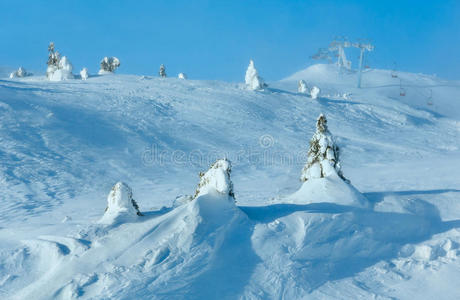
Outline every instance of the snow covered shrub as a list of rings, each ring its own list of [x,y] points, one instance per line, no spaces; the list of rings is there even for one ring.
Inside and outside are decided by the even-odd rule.
[[[112,188],[108,196],[107,201],[107,206],[105,210],[104,217],[110,219],[119,215],[122,214],[130,216],[142,216],[142,215],[136,202],[132,196],[132,190],[127,184],[122,182],[117,182]]]
[[[163,78],[167,77],[165,69],[165,66],[162,64],[160,65],[159,76]]]
[[[179,79],[187,79],[187,78],[186,74],[182,73],[179,73],[178,76]]]
[[[320,88],[319,88],[315,86],[313,86],[310,91],[311,98],[313,99],[317,99],[320,93]]]
[[[196,190],[194,197],[194,199],[199,196],[212,193],[217,194],[226,195],[234,199],[233,184],[230,177],[231,171],[231,162],[227,159],[220,159],[213,163],[209,169],[206,173],[200,173],[200,181]]]
[[[74,77],[72,73],[73,66],[69,60],[65,56],[61,57],[59,52],[55,51],[53,42],[51,42],[48,48],[49,54],[47,65],[48,65],[46,74],[48,79],[52,81],[59,81],[69,79],[73,79]]]
[[[317,120],[316,129],[315,133],[310,141],[310,146],[308,152],[308,157],[307,162],[302,171],[300,179],[303,182],[313,178],[324,178],[335,174],[347,182],[342,173],[339,158],[339,147],[335,145],[333,137],[329,131],[327,125],[327,121],[325,116],[322,113]]]
[[[89,76],[87,68],[83,68],[80,72],[81,78],[83,80],[87,80],[87,79]]]
[[[262,89],[267,86],[263,81],[263,79],[259,76],[257,71],[255,68],[253,60],[250,60],[250,62],[247,70],[245,76],[245,82],[248,89],[253,90],[258,90]]]
[[[114,71],[120,66],[120,62],[118,58],[116,57],[104,57],[101,61],[100,65],[100,69],[98,73],[100,75],[110,73],[116,72]]]
[[[32,76],[32,74],[27,72],[23,67],[19,67],[19,69],[14,72],[12,72],[9,76],[9,78],[20,78],[28,76]]]
[[[308,94],[308,88],[306,82],[304,80],[300,80],[298,84],[298,92],[304,94]]]

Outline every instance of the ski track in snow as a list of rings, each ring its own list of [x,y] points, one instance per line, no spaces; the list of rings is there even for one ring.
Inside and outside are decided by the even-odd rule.
[[[75,80],[50,82],[39,76],[0,81],[0,290],[1,299],[390,299],[459,299],[460,256],[460,83],[420,74],[399,73],[406,91],[406,97],[399,96],[399,81],[391,77],[391,71],[371,70],[364,72],[362,89],[355,89],[355,74],[339,74],[333,65],[314,65],[260,91],[247,91],[243,84],[130,75],[92,76],[86,81]],[[324,202],[343,194],[325,186],[321,193],[292,201],[291,195],[300,188],[299,177],[319,113],[327,115],[329,128],[340,146],[343,173],[369,202],[370,209]],[[196,175],[222,156],[233,162],[232,174],[236,203],[207,194],[183,205],[172,204],[178,195],[192,195],[200,178]],[[129,183],[144,216],[135,221],[105,225],[96,222],[103,216],[107,195],[114,183],[120,180]],[[312,100],[296,92],[299,79],[321,88],[320,100]]]

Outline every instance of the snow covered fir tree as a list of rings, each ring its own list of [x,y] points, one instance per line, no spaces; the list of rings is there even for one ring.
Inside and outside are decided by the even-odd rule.
[[[259,76],[254,64],[253,60],[250,60],[250,62],[245,75],[245,83],[248,89],[253,90],[258,90],[262,89],[267,86],[264,82],[262,78]]]
[[[298,92],[302,94],[308,94],[308,87],[305,81],[306,80],[299,80],[298,85]]]
[[[80,72],[81,79],[83,80],[87,80],[87,79],[89,76],[87,68],[83,68]]]
[[[299,190],[287,197],[288,202],[300,204],[323,203],[331,203],[337,205],[342,205],[363,208],[369,208],[369,203],[365,197],[343,176],[340,161],[340,151],[328,129],[326,117],[322,114],[318,118],[316,124],[316,131],[310,141],[307,161],[301,172],[300,178],[302,185]]]
[[[317,99],[319,96],[321,90],[317,86],[313,86],[310,91],[310,95],[312,99]]]
[[[347,181],[342,174],[339,157],[339,148],[335,143],[333,137],[329,131],[327,125],[327,119],[322,113],[318,118],[316,124],[316,131],[309,143],[308,157],[307,162],[302,171],[300,179],[304,182],[312,178],[323,178],[335,174],[344,180]]]
[[[55,49],[54,42],[50,42],[48,49],[49,54],[47,64],[48,66],[46,74],[49,79],[51,76],[58,68],[60,57],[60,56],[59,52],[55,51]]]
[[[207,194],[213,194],[227,196],[234,200],[233,185],[230,177],[231,173],[231,163],[228,159],[224,158],[225,159],[220,159],[213,163],[209,169],[206,173],[199,173],[200,181],[197,188],[195,193],[194,198],[195,199],[200,196]]]
[[[164,64],[161,64],[160,67],[159,72],[159,76],[163,78],[166,78],[167,77],[166,72],[166,70]]]
[[[100,75],[105,74],[109,74],[115,72],[116,70],[120,65],[120,60],[116,57],[105,57],[101,60],[100,65],[100,69],[98,73]]]
[[[48,65],[46,73],[48,79],[52,81],[58,81],[70,79],[73,79],[74,77],[72,73],[73,66],[66,56],[61,57],[59,52],[55,51],[55,47],[53,42],[51,42],[48,47],[49,54],[47,64]]]
[[[107,198],[107,206],[105,210],[103,218],[99,221],[102,223],[112,223],[116,220],[122,218],[126,219],[130,219],[137,216],[142,216],[143,214],[139,211],[139,207],[137,203],[133,198],[132,190],[126,183],[122,182],[117,182],[112,188]]]

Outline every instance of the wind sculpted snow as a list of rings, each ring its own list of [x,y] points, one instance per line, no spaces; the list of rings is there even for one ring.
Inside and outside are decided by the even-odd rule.
[[[425,75],[405,73],[399,74],[407,83],[405,96],[401,96],[389,70],[371,70],[363,73],[363,89],[355,89],[355,74],[338,74],[331,65],[315,65],[284,80],[272,83],[263,91],[247,91],[245,84],[114,74],[51,83],[40,75],[0,81],[0,298],[5,299],[301,299],[433,299],[457,299],[460,295],[455,287],[460,275],[459,253],[460,237],[459,173],[460,115],[460,84]],[[298,179],[307,160],[308,142],[315,132],[316,119],[323,112],[339,147],[342,170],[351,185],[338,178],[304,187]],[[104,215],[107,194],[118,180],[128,183],[142,215],[106,224],[96,223]],[[232,161],[231,182],[211,184],[234,193],[234,201],[228,194],[210,193],[208,187],[193,200],[192,196],[200,180],[198,173],[205,170],[220,157]],[[301,78],[309,86],[318,86],[322,91],[315,101],[296,91]],[[219,178],[229,180],[229,173],[217,172]]]

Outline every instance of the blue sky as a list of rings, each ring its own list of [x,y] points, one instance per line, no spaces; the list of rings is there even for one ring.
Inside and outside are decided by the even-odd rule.
[[[346,36],[351,40],[362,38],[371,39],[377,48],[369,55],[367,64],[376,68],[392,68],[395,61],[400,70],[432,74],[451,79],[460,79],[460,4],[460,0],[412,1],[271,1],[236,1],[173,1],[97,1],[48,1],[0,0],[0,66],[17,67],[21,65],[27,69],[44,71],[46,67],[48,41],[54,41],[58,50],[69,58],[77,71],[86,65],[92,74],[98,70],[102,56],[117,56],[121,61],[120,73],[152,75],[157,74],[160,63],[165,63],[169,75],[185,72],[192,79],[213,79],[242,82],[249,58],[254,58],[259,73],[267,80],[281,79],[316,62],[309,58],[318,48],[327,46],[335,36]],[[350,57],[355,64],[358,55],[354,52]]]

